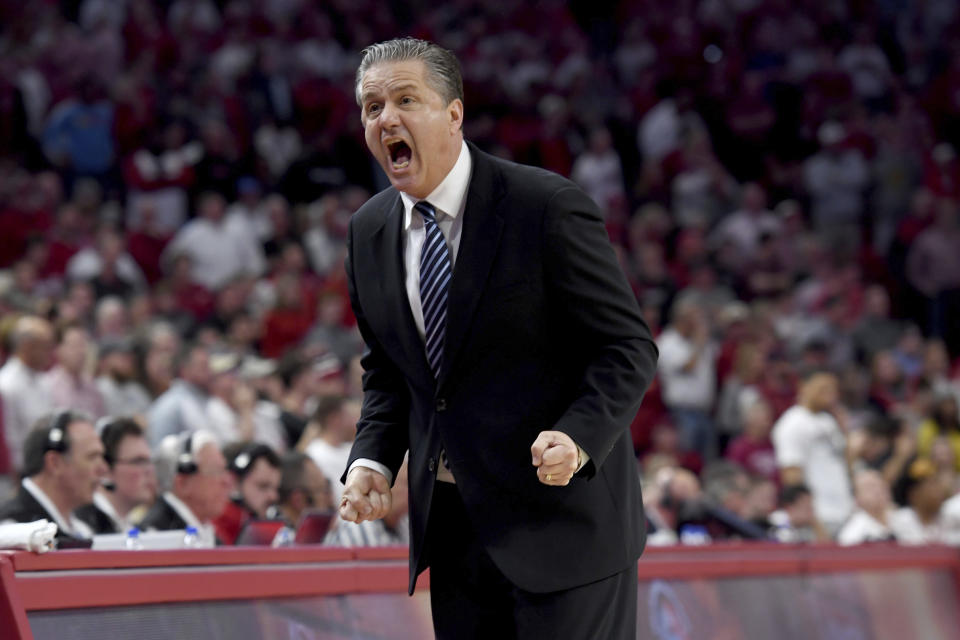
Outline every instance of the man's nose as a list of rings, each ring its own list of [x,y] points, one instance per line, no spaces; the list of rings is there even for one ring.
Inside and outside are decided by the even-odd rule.
[[[381,127],[385,129],[389,129],[398,125],[399,123],[399,111],[395,106],[388,102],[383,107],[380,115],[378,119]]]

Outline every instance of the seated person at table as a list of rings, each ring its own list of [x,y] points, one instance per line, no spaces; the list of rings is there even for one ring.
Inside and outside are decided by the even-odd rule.
[[[224,452],[228,461],[228,468],[234,479],[234,489],[224,510],[214,521],[217,536],[223,544],[235,544],[238,536],[246,522],[252,519],[268,519],[267,510],[278,501],[278,490],[281,480],[281,465],[279,456],[267,445],[253,442],[228,446]]]
[[[77,516],[92,528],[95,534],[123,533],[132,527],[138,510],[141,517],[156,498],[156,476],[150,449],[141,427],[131,418],[107,418],[103,424],[97,423],[104,448],[104,456],[108,469],[101,485],[94,494],[92,503],[77,510]]]
[[[308,454],[294,451],[283,456],[281,467],[282,472],[279,490],[278,516],[287,522],[289,526],[296,528],[304,512],[311,510],[324,511],[332,509],[333,505],[330,482]]]
[[[184,529],[189,526],[197,528],[200,546],[213,547],[217,542],[212,521],[222,513],[229,499],[231,480],[226,468],[226,463],[214,435],[207,431],[199,430],[192,433],[168,436],[161,441],[157,461],[158,486],[163,493],[141,522],[139,527],[148,531],[158,531]]]
[[[94,493],[106,471],[103,455],[103,447],[90,418],[75,412],[61,411],[42,418],[32,427],[25,440],[23,478],[19,492],[11,499],[0,507],[0,523],[17,522],[29,522],[46,519],[59,525],[56,537],[59,542],[91,538],[94,532],[74,515],[74,510],[92,501]]]

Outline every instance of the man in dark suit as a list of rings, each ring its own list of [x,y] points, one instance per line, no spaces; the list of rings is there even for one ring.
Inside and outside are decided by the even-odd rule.
[[[194,432],[167,436],[161,442],[157,458],[157,480],[162,493],[141,522],[139,527],[148,531],[161,531],[183,529],[193,526],[198,532],[199,546],[213,547],[217,542],[213,520],[222,513],[229,500],[229,492],[232,485],[223,455],[213,434],[202,429]]]
[[[103,457],[104,449],[90,418],[78,413],[64,410],[39,419],[26,436],[23,450],[24,462],[23,471],[24,475],[19,492],[0,507],[0,522],[31,522],[44,518],[59,525],[56,538],[59,544],[92,538],[94,532],[75,515],[75,510],[92,501],[94,492],[107,470]]]
[[[151,506],[155,500],[156,486],[155,471],[150,449],[142,429],[136,421],[130,418],[103,418],[96,424],[104,449],[104,456],[108,469],[101,486],[94,495],[92,503],[77,510],[77,516],[93,529],[95,534],[125,533],[131,526],[137,511]]]
[[[458,64],[452,53],[422,41],[403,38],[366,48],[357,76],[357,96],[367,144],[393,185],[367,202],[351,219],[346,266],[352,304],[366,344],[363,410],[347,469],[340,516],[355,522],[382,517],[390,508],[390,487],[409,449],[412,593],[417,575],[429,565],[434,626],[439,638],[634,638],[636,625],[636,563],[644,544],[644,515],[628,427],[655,372],[657,351],[612,250],[597,206],[573,183],[549,172],[498,160],[463,141],[463,93]]]

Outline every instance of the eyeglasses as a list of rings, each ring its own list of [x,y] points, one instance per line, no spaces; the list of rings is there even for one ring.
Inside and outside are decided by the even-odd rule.
[[[116,460],[115,463],[116,465],[122,464],[134,466],[140,468],[145,468],[150,466],[153,464],[152,460],[148,457],[137,457],[124,460]]]

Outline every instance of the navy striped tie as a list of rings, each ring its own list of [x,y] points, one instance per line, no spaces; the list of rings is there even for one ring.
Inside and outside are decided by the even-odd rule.
[[[426,201],[421,201],[414,206],[424,219],[425,237],[420,258],[420,292],[425,332],[425,347],[428,362],[435,377],[439,378],[443,349],[447,311],[448,289],[452,274],[450,255],[444,236],[436,221],[436,213],[434,207]]]

